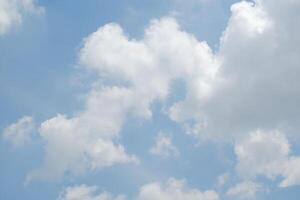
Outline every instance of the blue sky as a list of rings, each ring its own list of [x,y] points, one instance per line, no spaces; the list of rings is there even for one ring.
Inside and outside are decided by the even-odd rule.
[[[86,1],[56,0],[0,0],[0,173],[0,199],[7,200],[21,199],[68,200],[118,200],[122,199],[153,200],[175,200],[282,199],[296,200],[300,194],[299,115],[298,111],[300,95],[298,78],[300,59],[299,20],[300,2],[289,0],[224,1],[218,0],[109,0],[90,0]]]

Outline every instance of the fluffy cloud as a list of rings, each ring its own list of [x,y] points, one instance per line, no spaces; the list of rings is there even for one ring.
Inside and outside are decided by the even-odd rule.
[[[151,154],[160,156],[164,158],[166,158],[170,156],[178,156],[179,154],[178,150],[177,149],[173,144],[172,142],[172,138],[169,136],[165,135],[162,133],[161,132],[155,140],[155,145],[152,147],[151,147],[149,151]]]
[[[300,34],[299,23],[300,3],[292,0],[287,1],[279,0],[274,1],[266,0],[257,0],[252,2],[242,1],[231,6],[232,13],[227,26],[221,37],[219,48],[215,54],[205,42],[200,42],[193,36],[181,30],[173,18],[165,18],[159,21],[153,21],[150,27],[146,29],[144,38],[140,40],[129,39],[120,27],[116,24],[109,24],[101,28],[87,39],[81,54],[81,62],[90,69],[98,71],[101,76],[108,80],[126,84],[136,93],[144,104],[139,107],[140,113],[151,115],[148,105],[156,99],[164,99],[168,95],[170,82],[180,79],[186,83],[186,95],[184,100],[176,103],[169,109],[170,118],[184,126],[187,132],[198,137],[216,140],[223,139],[234,139],[236,134],[242,134],[259,128],[266,129],[289,127],[290,132],[296,131],[299,123],[297,110],[300,94],[296,86],[300,83],[296,75],[299,71],[298,67],[300,60],[298,56],[300,40],[296,36]]]
[[[186,85],[186,96],[183,101],[175,103],[170,109],[170,118],[184,126],[187,132],[201,139],[207,139],[217,141],[239,141],[234,148],[238,158],[237,172],[246,180],[251,180],[258,176],[265,176],[273,180],[278,177],[284,178],[279,184],[280,188],[292,185],[299,184],[299,158],[290,155],[290,146],[285,135],[277,131],[270,132],[258,131],[252,131],[259,129],[265,130],[280,129],[293,138],[299,139],[298,131],[299,127],[299,113],[296,109],[299,105],[300,93],[298,88],[300,84],[298,76],[300,59],[299,38],[300,30],[299,26],[300,12],[300,1],[268,0],[257,0],[255,1],[244,1],[234,4],[231,8],[232,14],[220,40],[220,45],[215,55],[218,65],[217,70],[212,81],[208,82],[209,95],[200,95],[199,91],[203,91],[198,83],[193,87]]]
[[[20,147],[31,142],[31,140],[32,134],[35,129],[35,125],[32,117],[28,116],[24,116],[15,123],[12,124],[5,128],[4,132],[3,133],[3,138],[7,141],[8,141],[15,147]]]
[[[58,199],[59,200],[122,200],[126,199],[122,196],[117,196],[115,197],[111,194],[107,192],[102,192],[104,193],[98,194],[96,193],[98,188],[94,186],[79,185],[81,186],[68,187],[64,190]]]
[[[219,199],[218,194],[214,191],[210,191],[212,190],[202,192],[197,189],[193,189],[187,188],[187,187],[184,181],[173,179],[169,179],[169,181],[164,185],[159,184],[161,183],[152,183],[145,185],[141,187],[139,197],[138,195],[138,200],[183,200],[187,199],[192,200],[217,200]]]
[[[160,20],[153,20],[150,26],[145,30],[145,34],[143,39],[139,41],[133,39],[129,39],[123,31],[117,24],[110,24],[106,25],[88,37],[81,52],[80,60],[87,68],[97,71],[101,77],[108,80],[125,84],[140,98],[140,102],[144,102],[138,109],[144,112],[138,112],[144,115],[150,115],[151,111],[147,108],[152,101],[156,99],[164,99],[168,95],[170,82],[177,79],[185,79],[190,85],[199,83],[200,91],[199,95],[206,96],[209,92],[209,83],[214,77],[216,70],[216,62],[211,50],[205,42],[200,42],[192,35],[182,31],[176,21],[172,18],[164,18]]]
[[[29,13],[42,13],[44,9],[36,5],[35,0],[0,0],[0,35],[7,33],[14,26],[22,23],[22,19],[24,14]]]
[[[118,144],[114,144],[113,140],[118,134],[123,122],[123,114],[125,114],[128,108],[132,106],[130,99],[132,98],[131,92],[124,88],[103,88],[98,91],[93,90],[87,96],[85,110],[69,119],[64,115],[59,114],[55,117],[46,121],[41,124],[39,132],[42,137],[47,143],[45,147],[46,154],[43,165],[29,174],[27,182],[33,179],[59,179],[67,172],[76,175],[82,174],[88,170],[95,170],[110,166],[119,163],[138,163],[138,160],[135,156],[127,154],[123,146]]]
[[[298,35],[300,34],[299,23],[300,3],[296,1],[274,0],[258,0],[253,2],[244,1],[234,4],[231,8],[232,13],[227,26],[221,38],[219,49],[216,54],[219,65],[216,77],[213,82],[209,82],[210,96],[204,100],[198,91],[203,91],[198,83],[193,87],[188,86],[186,100],[176,103],[170,110],[170,117],[183,125],[187,131],[200,138],[207,138],[218,141],[226,139],[233,140],[237,134],[242,134],[260,128],[264,129],[285,128],[288,134],[295,134],[299,126],[299,115],[297,109],[299,102],[300,94],[298,89],[299,79],[296,74],[299,74],[299,67],[300,59],[298,55],[300,51],[299,47],[300,41]]]
[[[282,164],[286,159],[290,151],[290,147],[288,142],[284,135],[277,131],[269,132],[260,131],[260,130],[249,134],[250,135],[239,142],[235,147],[235,151],[238,160],[238,164],[237,169],[241,175],[248,178],[256,176],[261,174],[266,175],[271,178],[278,174],[281,170]]]
[[[29,175],[28,180],[36,178],[55,179],[62,177],[65,173],[80,174],[92,169],[96,170],[119,163],[138,162],[135,156],[128,155],[123,146],[114,144],[120,133],[123,125],[128,118],[138,118],[147,119],[152,116],[150,108],[151,104],[156,101],[163,101],[168,96],[172,80],[190,78],[185,80],[190,84],[200,84],[201,91],[199,95],[205,96],[209,95],[209,88],[207,83],[213,78],[216,66],[212,51],[205,42],[199,42],[191,35],[181,30],[175,20],[171,18],[164,18],[160,20],[154,20],[146,30],[144,38],[139,41],[128,38],[119,25],[115,24],[107,24],[85,38],[83,46],[80,52],[80,62],[85,68],[98,74],[98,78],[105,83],[99,86],[93,86],[90,92],[86,95],[84,110],[70,117],[60,114],[42,123],[40,129],[40,134],[46,142],[46,155],[42,167],[34,171]]]
[[[292,135],[299,126],[298,108],[300,93],[297,87],[300,83],[298,77],[300,60],[299,53],[300,39],[299,18],[300,2],[292,0],[257,0],[252,2],[244,1],[235,4],[231,7],[232,15],[220,40],[219,49],[215,52],[204,42],[200,42],[192,35],[181,30],[175,19],[167,17],[159,20],[153,20],[142,38],[138,40],[129,37],[118,24],[113,23],[107,24],[85,38],[79,54],[80,64],[86,69],[95,73],[103,85],[94,86],[86,96],[85,106],[83,110],[71,116],[59,115],[42,123],[40,129],[40,133],[47,143],[45,161],[41,168],[33,172],[29,177],[61,177],[66,173],[79,174],[91,169],[99,169],[119,163],[137,162],[137,158],[126,153],[125,148],[115,142],[128,118],[137,118],[148,119],[152,117],[151,106],[156,101],[163,101],[169,96],[171,83],[179,79],[185,83],[186,93],[184,100],[177,102],[168,109],[170,118],[183,125],[187,133],[202,139],[204,138],[219,141],[231,141],[260,128],[266,130],[280,128]],[[269,138],[268,134],[274,136],[270,149],[256,142],[248,143],[242,141],[235,147],[239,162],[237,169],[243,176],[254,177],[262,174],[268,177],[282,175],[284,179],[280,186],[286,186],[298,183],[298,172],[291,166],[299,166],[298,158],[290,157],[288,143],[282,135],[276,133],[260,134],[264,141],[264,137]],[[250,167],[249,163],[254,164],[255,168],[246,173],[242,172],[244,167]],[[257,152],[261,147],[261,155],[251,151],[252,145]],[[278,154],[272,154],[273,147]],[[238,149],[245,149],[245,155]],[[255,137],[251,133],[249,137]]]
[[[278,186],[283,187],[300,184],[300,177],[299,166],[300,157],[297,157],[290,155],[290,145],[284,134],[278,131],[272,131],[268,132],[259,130],[251,133],[236,144],[235,148],[235,152],[237,156],[237,169],[238,173],[243,179],[248,180],[252,180],[259,176],[264,176],[273,180],[277,177],[282,177],[283,179]]]
[[[179,122],[186,120],[191,112],[198,109],[200,101],[195,100],[196,97],[204,101],[211,95],[212,85],[216,80],[216,73],[219,67],[219,63],[217,58],[209,47],[206,42],[200,42],[192,35],[181,30],[176,21],[172,18],[162,18],[164,19],[152,21],[151,25],[147,28],[143,39],[139,41],[128,38],[117,24],[108,24],[101,28],[86,39],[85,43],[80,55],[81,62],[89,69],[97,71],[101,77],[111,82],[127,84],[139,100],[137,112],[141,115],[152,116],[148,106],[155,100],[164,100],[169,93],[171,81],[182,80],[186,83],[188,104],[184,107],[185,111],[181,112],[178,105],[171,109],[171,118]],[[193,112],[193,117],[200,119],[202,114]]]

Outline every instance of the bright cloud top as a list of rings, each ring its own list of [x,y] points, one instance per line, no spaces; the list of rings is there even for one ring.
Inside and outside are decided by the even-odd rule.
[[[201,138],[206,138],[218,141],[226,139],[234,140],[236,135],[242,134],[259,128],[266,129],[287,128],[287,133],[295,135],[299,126],[299,114],[297,110],[300,94],[298,89],[299,81],[298,76],[300,59],[296,52],[299,52],[299,38],[294,36],[299,35],[299,15],[300,5],[298,1],[277,1],[261,0],[254,3],[244,1],[235,4],[231,7],[232,15],[221,38],[220,45],[217,55],[220,64],[216,80],[211,88],[211,96],[205,101],[198,94],[199,89],[187,94],[185,100],[174,105],[171,109],[170,115],[172,119],[183,124],[192,133]]]

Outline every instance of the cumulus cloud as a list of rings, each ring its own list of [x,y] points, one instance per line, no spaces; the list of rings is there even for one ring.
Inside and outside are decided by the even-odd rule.
[[[119,136],[123,125],[128,118],[136,118],[149,119],[152,115],[150,107],[153,102],[165,100],[168,95],[172,81],[189,76],[186,80],[189,84],[200,84],[201,91],[199,95],[205,96],[209,95],[209,88],[207,83],[213,78],[216,66],[212,52],[206,43],[197,41],[195,37],[181,30],[176,21],[171,18],[164,18],[160,20],[154,20],[145,31],[145,35],[140,41],[128,38],[120,26],[116,24],[108,24],[102,27],[84,39],[84,43],[80,53],[80,62],[83,67],[98,74],[98,78],[105,83],[99,86],[92,86],[91,90],[86,96],[84,109],[70,117],[60,114],[42,123],[39,131],[46,144],[45,148],[46,154],[42,167],[34,171],[28,176],[28,180],[36,178],[55,179],[61,177],[66,173],[79,174],[92,169],[99,169],[119,163],[139,162],[134,155],[128,155],[123,146],[113,143]]]
[[[279,184],[280,187],[287,187],[292,185],[296,185],[300,184],[300,177],[299,166],[300,157],[295,156],[291,155],[290,150],[290,145],[284,134],[276,130],[267,132],[259,130],[249,134],[248,136],[244,138],[235,145],[235,152],[237,156],[237,170],[239,175],[245,180],[252,180],[259,176],[264,176],[272,180],[282,177],[283,179]]]
[[[28,13],[41,13],[44,11],[43,8],[36,5],[35,0],[0,0],[0,35],[4,34],[10,31],[13,27],[22,23],[23,16]]]
[[[298,110],[300,94],[298,89],[299,79],[296,74],[299,74],[300,53],[299,44],[300,46],[299,33],[300,5],[299,1],[269,0],[257,0],[253,1],[242,1],[231,6],[232,13],[227,26],[220,39],[220,45],[215,55],[218,65],[212,81],[208,82],[209,95],[204,98],[198,92],[204,90],[199,88],[200,84],[195,84],[194,89],[187,84],[186,91],[186,96],[184,100],[176,103],[171,107],[169,112],[170,118],[183,125],[187,132],[201,139],[207,139],[222,142],[240,141],[234,148],[238,158],[237,172],[246,180],[259,176],[265,176],[273,180],[282,176],[283,180],[279,184],[280,188],[292,185],[299,184],[299,158],[291,155],[289,142],[284,134],[278,131],[253,131],[258,129],[265,130],[279,129],[292,138],[299,139],[298,131],[299,127],[299,114]],[[241,137],[246,139],[239,141]]]
[[[3,133],[3,139],[11,143],[15,148],[20,147],[27,144],[31,142],[32,138],[31,138],[33,133],[35,130],[35,124],[33,118],[29,116],[25,116],[21,118],[17,121],[18,122],[12,124],[5,128],[4,132]]]
[[[184,126],[187,132],[198,137],[216,140],[223,139],[234,139],[236,134],[242,134],[260,128],[267,129],[281,127],[289,127],[290,132],[295,131],[298,123],[297,110],[300,95],[296,85],[299,85],[299,80],[296,75],[300,61],[298,55],[300,39],[294,36],[299,35],[299,2],[278,0],[274,1],[266,0],[258,0],[254,1],[242,1],[231,6],[232,13],[227,26],[220,39],[220,46],[214,53],[205,42],[200,42],[192,35],[182,31],[174,19],[168,18],[152,21],[151,25],[146,29],[144,37],[140,40],[130,39],[117,24],[108,24],[87,38],[80,57],[82,63],[90,69],[95,70],[105,79],[116,82],[125,84],[145,103],[136,110],[144,111],[138,113],[150,116],[149,104],[157,99],[164,99],[168,95],[170,82],[180,79],[185,81],[186,95],[184,100],[176,103],[169,109],[169,117]]]
[[[243,1],[232,5],[231,9],[232,13],[227,26],[221,37],[220,44],[216,54],[219,65],[215,80],[209,83],[210,95],[208,99],[204,99],[198,92],[204,90],[199,88],[200,84],[196,84],[193,88],[188,85],[186,99],[177,103],[170,109],[170,118],[184,125],[187,131],[200,138],[206,138],[218,141],[230,140],[235,139],[236,135],[245,133],[260,128],[264,129],[285,128],[288,134],[295,134],[299,126],[299,116],[297,108],[299,104],[300,93],[298,89],[299,81],[298,76],[300,59],[298,55],[300,51],[299,47],[300,41],[296,35],[300,34],[299,23],[300,5],[298,1],[271,0],[258,0],[253,2]]]
[[[217,200],[219,199],[218,194],[214,191],[210,190],[202,192],[200,190],[196,189],[191,189],[187,187],[185,182],[181,180],[178,180],[171,178],[167,183],[162,185],[163,184],[157,183],[158,182],[148,184],[141,187],[139,195],[137,199],[140,200],[187,200],[185,199],[194,200]]]
[[[184,80],[187,90],[187,98],[193,98],[184,109],[185,113],[181,112],[178,105],[171,108],[171,118],[179,122],[185,121],[189,116],[189,112],[197,110],[199,101],[194,98],[196,97],[204,101],[212,94],[212,85],[216,80],[216,75],[219,65],[219,61],[206,42],[200,42],[192,35],[181,30],[175,19],[171,18],[163,18],[160,20],[153,20],[150,26],[145,31],[144,39],[138,41],[133,39],[129,39],[119,25],[115,24],[108,24],[101,28],[86,39],[83,49],[81,50],[80,59],[83,65],[87,66],[88,69],[96,71],[105,79],[119,83],[127,84],[130,90],[134,92],[139,100],[137,103],[138,107],[135,111],[140,115],[151,116],[151,111],[148,106],[155,100],[163,100],[168,96],[171,82],[177,80]],[[198,119],[202,117],[202,113],[194,113],[193,116]]]
[[[150,148],[149,152],[154,155],[156,155],[160,156],[164,158],[166,158],[170,156],[177,156],[179,155],[179,151],[177,149],[173,144],[172,142],[172,138],[169,136],[162,134],[164,133],[158,133],[160,134],[156,137],[154,146]]]
[[[140,98],[140,102],[144,102],[140,107],[142,115],[150,115],[151,111],[147,107],[155,99],[162,100],[168,95],[170,82],[177,79],[183,79],[189,82],[200,85],[200,95],[204,96],[209,93],[208,83],[214,78],[214,74],[216,70],[216,62],[211,50],[205,42],[200,42],[192,35],[181,30],[175,19],[166,17],[159,20],[153,20],[150,26],[145,30],[145,34],[142,40],[129,39],[119,25],[115,24],[108,24],[86,38],[85,43],[80,55],[81,62],[89,69],[96,71],[105,79],[125,84]]]
[[[95,170],[110,166],[119,163],[138,163],[138,159],[133,155],[128,155],[123,146],[119,144],[115,144],[113,140],[118,134],[123,122],[123,115],[131,104],[130,100],[132,96],[131,92],[124,88],[103,88],[98,91],[91,91],[87,97],[85,110],[70,118],[60,114],[42,123],[39,131],[42,138],[47,142],[45,148],[45,156],[43,165],[29,174],[27,181],[34,179],[59,179],[67,172],[75,175],[79,175],[89,170]]]
[[[104,192],[100,194],[97,193],[98,188],[95,186],[79,185],[81,186],[68,187],[63,191],[58,199],[59,200],[123,200],[126,198],[123,196],[114,196],[110,193],[106,192]]]
[[[192,35],[182,30],[175,19],[168,17],[152,21],[141,39],[130,38],[118,24],[112,23],[105,25],[85,38],[79,54],[80,64],[86,69],[94,72],[103,84],[99,86],[94,86],[86,96],[85,105],[83,110],[70,116],[59,114],[41,124],[40,133],[46,142],[45,150],[46,154],[43,166],[28,177],[61,177],[66,173],[79,174],[91,169],[99,169],[119,163],[138,162],[136,157],[127,153],[124,147],[116,142],[124,124],[128,118],[137,118],[148,119],[152,117],[151,106],[156,101],[164,102],[169,96],[171,83],[178,80],[184,81],[186,90],[185,99],[175,103],[168,109],[169,118],[183,125],[187,133],[199,138],[225,142],[238,140],[244,134],[250,134],[250,139],[259,137],[264,145],[265,137],[270,139],[272,145],[268,148],[255,141],[238,141],[235,148],[238,159],[238,171],[244,177],[254,177],[264,175],[271,178],[281,175],[285,178],[280,186],[286,186],[298,183],[298,174],[294,167],[299,165],[299,158],[290,156],[288,141],[279,133],[251,133],[256,129],[268,130],[280,128],[288,134],[294,134],[299,126],[299,114],[297,108],[299,104],[300,92],[297,87],[300,83],[299,75],[300,29],[300,2],[292,0],[258,0],[254,1],[244,1],[234,4],[231,8],[232,14],[220,40],[219,48],[215,52],[203,41],[199,41]],[[256,166],[246,172],[242,168],[251,166]]]

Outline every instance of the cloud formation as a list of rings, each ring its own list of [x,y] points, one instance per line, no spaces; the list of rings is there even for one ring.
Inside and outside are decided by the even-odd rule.
[[[43,8],[36,5],[35,0],[0,0],[0,35],[6,34],[8,32],[15,26],[21,24],[24,16],[25,15],[29,13],[36,13],[38,14],[44,12]]]
[[[70,116],[60,114],[43,122],[40,127],[40,135],[46,141],[44,162],[41,167],[30,174],[28,178],[61,178],[67,173],[75,175],[121,163],[138,163],[138,158],[126,152],[125,148],[116,141],[121,135],[123,125],[130,119],[148,119],[152,117],[151,105],[156,102],[165,102],[171,92],[171,83],[180,80],[185,84],[185,98],[167,108],[170,119],[182,125],[187,133],[201,140],[205,139],[221,142],[235,142],[235,152],[238,160],[237,171],[243,180],[254,179],[258,176],[275,177],[282,176],[281,187],[299,184],[299,175],[296,169],[299,164],[299,158],[290,155],[288,136],[298,137],[296,130],[299,128],[299,113],[297,109],[300,99],[299,84],[299,50],[300,43],[299,36],[300,2],[291,0],[258,0],[254,1],[243,1],[232,5],[229,22],[220,39],[220,45],[214,52],[205,41],[200,41],[194,36],[182,30],[174,18],[166,17],[156,20],[152,20],[141,39],[130,38],[117,23],[106,24],[85,38],[79,54],[79,62],[83,68],[96,74],[97,79],[101,84],[94,84],[86,95],[84,108]],[[167,138],[159,138],[155,147],[151,151],[158,154],[174,149]],[[269,132],[255,130],[277,130]]]
[[[234,186],[230,188],[229,189],[226,194],[229,196],[234,197],[236,197],[240,199],[251,199],[255,198],[256,194],[261,191],[263,190],[262,186],[257,183],[249,181],[245,181],[245,182],[238,183]]]
[[[147,184],[140,187],[139,194],[132,199],[139,200],[187,200],[185,199],[192,200],[217,200],[219,199],[218,195],[215,191],[211,190],[206,191],[202,192],[200,190],[188,188],[188,187],[184,181],[171,178],[167,182],[166,184],[161,184],[157,182]],[[105,192],[98,194],[96,192],[98,188],[96,186],[92,186],[80,185],[81,186],[67,187],[61,194],[59,200],[121,200],[126,199],[124,195],[113,196],[111,193]]]
[[[98,188],[95,186],[79,185],[81,186],[68,187],[63,191],[58,199],[59,200],[123,200],[125,199],[124,196],[118,196],[114,197],[111,193],[105,192],[98,194],[96,193]]]
[[[162,101],[166,99],[170,91],[170,85],[174,80],[188,76],[186,80],[192,84],[200,83],[201,90],[200,95],[204,96],[209,95],[209,88],[207,83],[213,78],[215,70],[215,61],[211,50],[205,42],[198,42],[195,37],[181,30],[174,18],[164,18],[160,20],[154,20],[146,30],[144,38],[140,41],[128,38],[119,25],[113,23],[105,25],[84,39],[84,43],[80,53],[80,62],[85,68],[98,74],[98,80],[102,80],[104,84],[92,87],[91,91],[86,95],[85,108],[80,112],[71,117],[60,114],[42,123],[40,127],[40,134],[46,142],[45,150],[46,154],[42,167],[34,171],[28,176],[28,180],[35,179],[58,179],[68,172],[74,175],[80,174],[90,170],[96,170],[119,163],[138,163],[138,159],[132,155],[128,155],[123,147],[113,143],[119,136],[123,125],[128,118],[150,119],[152,115],[150,107],[155,101]]]
[[[139,163],[138,159],[133,155],[128,155],[123,146],[119,144],[115,144],[113,140],[118,134],[123,122],[123,115],[130,106],[129,99],[132,98],[130,91],[124,88],[103,88],[96,91],[94,90],[89,93],[86,99],[86,106],[84,111],[70,118],[60,114],[42,123],[39,131],[42,138],[46,141],[45,152],[46,153],[43,164],[41,167],[33,171],[28,175],[27,180],[36,179],[56,180],[61,178],[67,172],[73,175],[80,175],[87,171],[100,169],[111,166],[118,163]]]
[[[243,179],[248,180],[252,180],[260,176],[264,176],[272,180],[276,178],[283,178],[279,184],[280,187],[286,187],[300,184],[300,174],[299,170],[300,164],[300,157],[291,155],[290,150],[290,145],[287,139],[284,134],[276,130],[267,132],[259,130],[251,133],[240,141],[235,145],[235,151],[237,158],[237,168],[238,173]]]
[[[170,156],[175,156],[175,157],[179,155],[179,151],[177,149],[173,144],[172,142],[172,138],[170,136],[166,135],[162,134],[164,133],[159,133],[159,135],[155,138],[155,142],[154,146],[150,148],[149,152],[154,155],[160,156],[164,158],[166,158]]]
[[[300,43],[299,37],[294,37],[300,33],[299,24],[300,5],[298,1],[268,0],[259,0],[251,2],[245,1],[234,4],[231,8],[232,14],[220,40],[220,45],[215,55],[220,62],[216,77],[211,85],[211,96],[205,100],[199,94],[200,88],[192,90],[188,86],[186,100],[176,103],[170,110],[171,118],[187,127],[187,130],[202,139],[211,139],[216,141],[233,140],[239,135],[259,128],[264,129],[270,129],[283,128],[289,134],[296,136],[299,123],[299,114],[297,109],[299,102],[300,94],[298,89],[299,81],[298,76],[300,59],[298,55],[300,51],[298,47]]]
[[[140,40],[130,39],[118,24],[107,24],[91,35],[86,40],[80,55],[81,62],[89,69],[98,72],[101,77],[111,83],[126,85],[141,101],[137,103],[136,114],[147,116],[152,116],[148,106],[154,101],[166,99],[170,91],[170,83],[175,80],[184,80],[186,91],[185,99],[174,104],[169,110],[169,115],[171,119],[183,125],[188,133],[200,138],[216,140],[234,139],[238,135],[261,128],[263,129],[288,128],[289,133],[293,133],[298,127],[298,114],[297,110],[300,94],[298,89],[299,81],[296,75],[299,71],[298,66],[300,62],[298,54],[299,38],[294,36],[299,35],[299,2],[278,0],[274,1],[264,0],[258,0],[253,2],[243,1],[232,5],[231,10],[232,14],[227,26],[220,39],[220,46],[214,53],[205,42],[199,42],[193,35],[182,31],[174,18],[164,18],[152,21],[151,25],[145,31],[144,37]]]
[[[4,129],[3,136],[4,140],[5,140],[11,143],[15,148],[23,146],[31,142],[32,138],[32,134],[35,130],[35,124],[33,118],[29,116],[25,116],[21,118],[17,121],[17,122],[10,125]]]
[[[163,185],[159,183],[153,183],[147,184],[141,187],[140,192],[138,198],[138,200],[187,200],[185,199],[194,200],[218,200],[219,198],[218,194],[215,191],[211,190],[206,191],[202,192],[197,189],[191,189],[187,187],[185,182],[181,180],[177,180],[172,178],[170,179],[169,179],[167,183]]]

